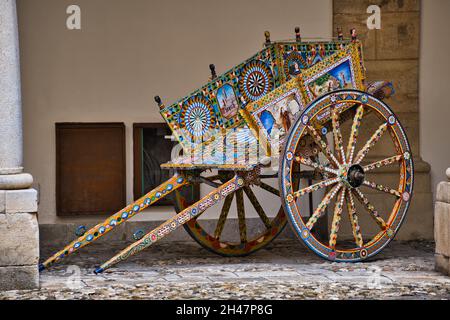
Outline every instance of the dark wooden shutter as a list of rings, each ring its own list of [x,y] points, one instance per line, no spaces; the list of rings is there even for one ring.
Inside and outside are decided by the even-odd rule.
[[[176,143],[165,138],[165,136],[170,136],[172,133],[166,123],[134,123],[133,128],[134,170],[134,199],[137,199],[170,178],[173,173],[166,169],[161,169],[160,165],[171,160],[171,155],[172,149]],[[193,203],[198,200],[200,194],[199,185],[194,185],[182,188],[180,192],[188,201]],[[173,195],[162,199],[153,205],[173,205]]]
[[[125,127],[123,123],[56,123],[56,199],[57,215],[63,216],[72,215],[112,214],[126,205]]]

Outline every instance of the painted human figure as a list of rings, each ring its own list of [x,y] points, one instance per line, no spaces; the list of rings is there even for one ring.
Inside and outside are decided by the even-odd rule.
[[[340,75],[342,82],[342,87],[345,88],[346,88],[347,84],[344,72],[341,72]]]
[[[291,120],[289,115],[289,111],[287,109],[283,108],[280,111],[281,118],[282,122],[282,126],[285,132],[289,132],[288,131],[291,126]]]
[[[300,107],[298,103],[294,97],[288,97],[284,104],[282,105],[280,109],[280,113],[281,123],[284,130],[286,132],[289,130],[296,116],[300,110]]]
[[[357,34],[356,29],[353,28],[350,30],[351,36],[352,41],[356,41],[357,39]]]
[[[291,66],[290,67],[290,74],[295,75],[296,75],[300,72],[300,68],[298,63],[297,61],[293,61]]]

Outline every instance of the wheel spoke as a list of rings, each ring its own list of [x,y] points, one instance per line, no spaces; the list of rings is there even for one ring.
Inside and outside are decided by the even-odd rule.
[[[393,164],[402,160],[403,156],[401,155],[397,155],[384,159],[383,159],[367,165],[363,167],[364,172],[367,172],[375,169]]]
[[[300,197],[304,195],[305,194],[310,193],[323,188],[339,182],[339,178],[332,178],[330,179],[324,180],[312,185],[297,191],[294,194],[295,197]]]
[[[223,205],[219,219],[214,232],[214,238],[219,239],[222,232],[229,212],[234,195],[234,193],[232,193],[226,197]]]
[[[305,126],[310,133],[312,137],[315,142],[319,147],[323,153],[330,163],[334,163],[337,167],[339,167],[339,163],[335,156],[333,155],[328,146],[317,132],[312,126],[308,125],[309,126]]]
[[[401,195],[399,191],[393,189],[380,184],[377,184],[373,182],[365,180],[363,183],[363,185],[373,189],[387,193],[395,196],[399,198],[401,197]]]
[[[308,198],[309,206],[308,204],[309,210],[309,216],[312,216],[314,211],[313,200],[313,194],[311,193],[309,193]],[[308,180],[308,186],[311,186],[312,184],[312,179],[308,179],[307,182]]]
[[[356,245],[359,247],[363,247],[363,241],[361,231],[358,220],[358,217],[356,213],[356,210],[352,194],[351,192],[347,192],[346,199],[347,197],[347,206],[349,218],[352,226],[352,230]]]
[[[267,216],[252,190],[251,191],[250,187],[246,187],[245,186],[244,191],[251,202],[256,211],[266,227],[268,230],[271,226],[271,222],[269,218]]]
[[[215,181],[220,179],[220,175],[215,175],[206,177],[205,178],[211,181]]]
[[[379,140],[387,129],[387,123],[383,123],[383,124],[379,126],[379,127],[366,143],[363,148],[359,151],[356,157],[355,163],[358,164],[361,162],[370,150]]]
[[[238,218],[239,226],[239,230],[241,243],[245,243],[247,240],[247,230],[245,218],[245,211],[243,197],[243,193],[242,189],[240,189],[236,191],[236,201]]]
[[[298,156],[294,159],[298,162],[304,165],[318,170],[321,172],[327,172],[333,174],[337,176],[340,173],[336,170],[325,166],[324,165],[317,162],[310,160],[312,159],[301,157],[302,156]]]
[[[355,148],[357,139],[359,132],[360,124],[364,113],[364,109],[362,105],[360,106],[359,106],[354,117],[353,123],[352,125],[350,137],[348,143],[346,156],[348,160],[348,164],[352,162]]]
[[[375,208],[369,201],[363,193],[358,189],[353,189],[356,197],[361,203],[380,227],[383,230],[387,229],[386,228],[386,224]]]
[[[260,182],[259,186],[263,189],[275,195],[280,196],[280,191],[275,188],[263,182]]]
[[[327,193],[310,218],[306,224],[307,228],[311,230],[314,225],[317,221],[324,213],[327,207],[331,201],[335,196],[341,187],[341,185],[337,184]]]
[[[344,151],[343,142],[342,136],[340,128],[339,117],[338,108],[335,107],[332,112],[332,120],[333,134],[335,146],[335,148],[338,152],[341,163],[346,163],[346,156]]]
[[[259,176],[261,180],[262,179],[267,179],[274,178],[278,178],[278,173],[274,173],[276,174],[266,175],[261,175]]]
[[[200,176],[199,175],[198,180],[214,188],[218,188],[220,185],[219,183],[213,182],[213,180],[208,179],[210,178],[206,178],[204,177]]]
[[[332,225],[329,242],[330,247],[334,250],[336,246],[337,236],[338,231],[340,226],[341,216],[343,210],[343,206],[346,192],[346,190],[344,187],[340,192],[339,196],[338,197],[339,201],[336,201],[335,205],[333,218]]]

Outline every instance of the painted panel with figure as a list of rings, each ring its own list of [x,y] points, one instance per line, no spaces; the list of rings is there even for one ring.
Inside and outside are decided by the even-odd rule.
[[[233,87],[229,84],[225,84],[217,90],[217,99],[219,106],[220,111],[222,116],[227,119],[230,119],[236,116],[238,112],[239,106]]]

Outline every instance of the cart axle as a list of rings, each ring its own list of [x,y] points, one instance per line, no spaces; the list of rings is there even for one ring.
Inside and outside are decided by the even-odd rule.
[[[350,186],[354,188],[356,188],[362,185],[363,183],[365,178],[365,174],[363,169],[360,165],[356,164],[351,166],[348,170],[347,177],[347,181]]]

